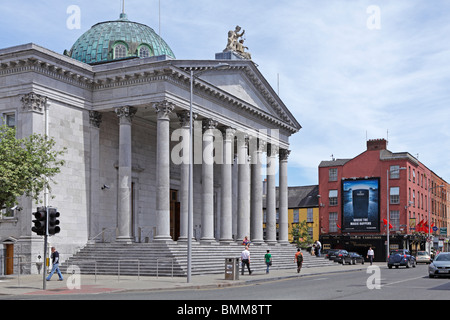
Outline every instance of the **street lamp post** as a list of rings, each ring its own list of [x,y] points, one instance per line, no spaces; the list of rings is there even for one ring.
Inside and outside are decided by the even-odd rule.
[[[428,223],[428,236],[427,241],[431,241],[432,243],[431,236],[431,225],[430,220],[431,202],[431,190],[434,189],[444,187],[444,185],[440,185],[438,186],[437,186],[430,188],[430,186],[428,186],[428,205],[427,209],[428,213],[428,219],[427,217]],[[428,247],[428,253],[431,257],[431,248],[432,244],[431,243]]]
[[[189,182],[188,193],[188,212],[187,253],[187,283],[191,283],[192,263],[192,248],[193,226],[193,97],[194,77],[199,75],[208,70],[201,70],[195,73],[193,69],[190,70],[190,102],[189,109],[190,107],[189,133],[190,131],[189,140],[189,171],[188,178]],[[223,69],[227,69],[231,66],[228,64],[220,63],[210,68],[213,70]]]
[[[389,206],[390,202],[390,193],[389,184],[390,174],[392,173],[399,172],[400,175],[400,170],[406,170],[406,168],[404,167],[399,167],[401,168],[390,170],[392,169],[387,169],[387,188],[386,192],[387,204],[387,227],[386,225],[387,231],[387,241],[386,256],[386,260],[388,260],[390,244],[390,232],[389,228],[390,224],[390,210]]]

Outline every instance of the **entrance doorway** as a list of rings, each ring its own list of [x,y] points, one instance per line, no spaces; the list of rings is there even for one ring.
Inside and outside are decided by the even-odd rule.
[[[14,272],[14,259],[13,261],[14,255],[14,245],[12,244],[5,244],[6,249],[5,262],[5,275],[12,275]]]
[[[180,202],[178,202],[178,191],[176,190],[172,190],[171,188],[170,193],[170,234],[172,238],[173,241],[177,241],[180,235]]]

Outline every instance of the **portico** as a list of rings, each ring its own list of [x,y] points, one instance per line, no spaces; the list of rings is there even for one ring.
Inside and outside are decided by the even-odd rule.
[[[199,222],[201,231],[199,241],[203,242],[228,244],[241,241],[247,235],[254,244],[288,243],[287,224],[287,206],[280,206],[278,223],[275,208],[276,177],[280,177],[279,184],[280,204],[287,195],[287,156],[290,150],[278,148],[278,141],[267,142],[272,137],[262,135],[257,132],[254,136],[210,119],[194,121],[196,127],[202,126],[202,137],[195,142],[201,144],[202,150],[201,163],[197,165],[196,173],[201,175],[200,183],[196,184],[200,188],[193,188],[201,195],[196,197],[201,201],[194,203],[195,220]],[[173,103],[164,100],[153,104],[154,111],[156,115],[156,174],[155,187],[156,219],[154,241],[187,241],[188,199],[188,175],[189,129],[187,125],[189,114],[186,110],[182,110]],[[131,202],[132,158],[133,142],[132,138],[133,124],[132,118],[138,112],[138,107],[123,107],[115,109],[119,122],[119,161],[119,186],[117,190],[118,208],[117,241],[133,241],[130,235],[132,221]],[[170,215],[170,189],[178,189],[180,208],[179,238],[174,240],[170,230],[171,226]],[[264,179],[268,180],[267,189],[268,208],[273,204],[272,210],[268,209],[266,214],[267,236],[263,237],[263,189],[262,184]],[[237,210],[237,229],[233,234],[233,203]],[[179,183],[175,187],[171,182],[174,178],[170,169],[178,173]],[[233,176],[233,166],[237,167],[238,174]],[[237,183],[233,183],[233,177],[237,177]],[[233,193],[238,195],[237,199],[232,198]],[[279,227],[279,234],[277,239],[277,223]],[[196,112],[194,118],[200,117]],[[232,189],[237,185],[237,190]]]
[[[261,73],[248,52],[234,46],[241,33],[230,31],[233,40],[224,52],[209,60],[178,60],[168,45],[149,27],[129,20],[123,12],[119,19],[96,24],[74,43],[71,49],[61,55],[32,43],[0,50],[0,113],[15,119],[18,138],[34,133],[43,133],[46,127],[58,146],[66,147],[65,165],[54,181],[58,183],[51,191],[51,205],[61,213],[61,232],[51,238],[51,244],[57,246],[63,260],[90,242],[119,242],[127,244],[138,242],[187,242],[191,224],[194,239],[201,243],[229,245],[239,243],[247,235],[254,244],[287,244],[287,167],[291,136],[302,128]],[[0,236],[17,238],[20,252],[34,258],[38,256],[42,240],[31,232],[32,214],[36,204],[24,196],[19,205],[25,213],[17,216],[13,227],[0,230]],[[276,188],[279,184],[280,211],[276,212]],[[189,159],[193,159],[193,180],[189,181]],[[265,196],[269,206],[265,214],[262,206]],[[193,136],[191,136],[189,123],[193,120]],[[191,205],[193,214],[191,222],[188,212]],[[217,68],[219,64],[228,68]]]

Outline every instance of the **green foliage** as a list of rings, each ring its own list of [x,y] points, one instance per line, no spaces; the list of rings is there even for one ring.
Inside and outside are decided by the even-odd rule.
[[[304,249],[305,249],[310,245],[313,243],[313,239],[311,237],[308,232],[308,226],[306,220],[299,222],[293,225],[290,233],[294,240],[294,243],[296,243],[297,247]]]
[[[28,137],[21,139],[16,139],[16,130],[3,124],[0,128],[0,209],[14,206],[17,202],[17,198],[23,195],[31,197],[38,203],[40,193],[47,187],[51,191],[50,183],[55,183],[52,178],[60,172],[60,167],[64,165],[64,160],[57,159],[66,152],[65,148],[59,151],[54,149],[55,143],[53,139],[48,138],[44,135],[34,134]]]

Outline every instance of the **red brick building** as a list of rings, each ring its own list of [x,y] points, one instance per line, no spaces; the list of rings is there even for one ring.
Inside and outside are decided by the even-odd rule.
[[[325,248],[341,248],[365,255],[370,246],[374,249],[376,261],[384,261],[386,253],[388,219],[390,227],[390,239],[389,243],[391,248],[406,248],[412,250],[424,249],[427,231],[426,226],[437,227],[437,231],[431,231],[435,236],[447,237],[446,230],[448,224],[447,205],[448,184],[408,152],[395,153],[388,150],[386,139],[367,140],[367,150],[352,159],[333,159],[329,161],[322,161],[319,166],[319,211],[321,240]],[[386,216],[389,210],[391,216]]]

